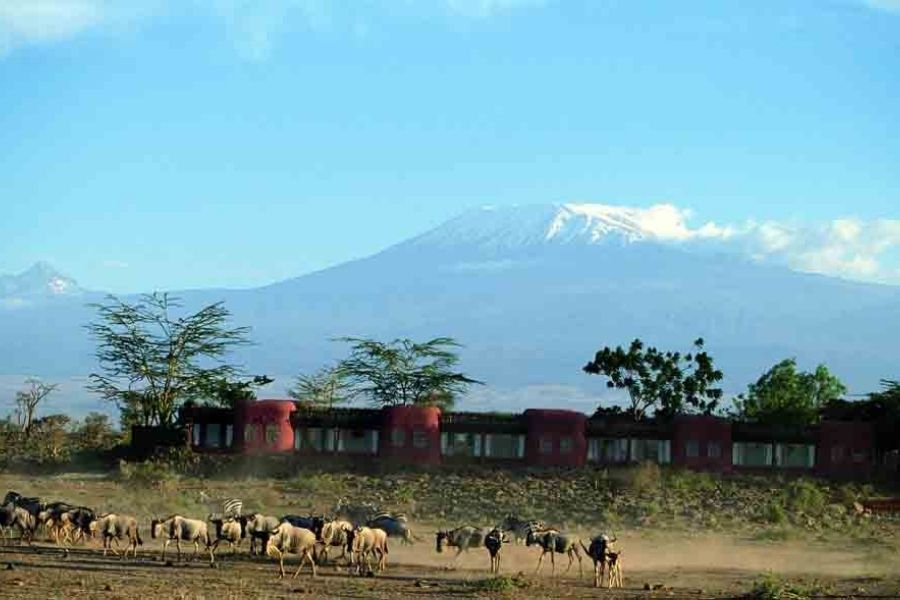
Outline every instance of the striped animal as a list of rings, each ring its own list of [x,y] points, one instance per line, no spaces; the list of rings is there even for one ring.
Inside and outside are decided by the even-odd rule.
[[[243,501],[239,498],[234,498],[214,499],[205,492],[201,490],[200,495],[200,501],[207,506],[212,514],[218,514],[220,511],[224,518],[232,517],[237,518],[241,516],[243,508]]]
[[[528,520],[509,514],[495,526],[495,528],[510,535],[516,544],[525,544],[527,539],[528,533],[533,530],[538,531],[543,531],[548,529],[545,522],[538,520]]]
[[[132,557],[136,558],[137,546],[144,545],[139,533],[137,520],[131,516],[112,514],[106,514],[98,517],[90,523],[89,528],[91,535],[100,535],[103,543],[103,556],[107,556],[107,551],[111,551],[116,555],[120,555],[112,546],[113,542],[118,546],[119,540],[127,539],[128,543],[124,552],[120,558],[124,560],[127,556],[130,548],[132,552]]]
[[[296,578],[307,560],[311,563],[313,577],[317,577],[316,565],[314,557],[314,552],[317,542],[315,534],[310,530],[293,526],[285,522],[275,528],[269,537],[266,546],[266,554],[279,560],[280,578],[284,578],[285,574],[284,565],[284,557],[287,553],[300,555],[300,563],[292,578]]]
[[[545,555],[550,554],[552,566],[552,574],[555,574],[555,553],[565,554],[570,558],[566,573],[571,569],[573,562],[577,557],[579,568],[579,577],[583,576],[582,558],[580,546],[582,546],[580,539],[573,535],[562,533],[556,530],[536,531],[531,530],[528,534],[526,540],[526,546],[539,545],[542,550],[535,573],[539,571]]]
[[[198,557],[201,544],[210,552],[210,561],[215,561],[211,551],[212,542],[206,521],[185,518],[179,515],[174,515],[164,519],[154,519],[151,523],[151,538],[164,538],[161,560],[164,562],[168,546],[174,541],[177,549],[177,559],[181,561],[181,541],[192,542],[195,549],[192,559]]]

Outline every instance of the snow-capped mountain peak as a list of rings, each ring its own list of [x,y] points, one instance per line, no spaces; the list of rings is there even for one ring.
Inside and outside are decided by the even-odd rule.
[[[646,241],[667,242],[683,242],[696,239],[727,238],[734,232],[710,222],[698,228],[692,228],[688,223],[690,212],[670,204],[658,204],[646,208],[587,203],[568,203],[564,204],[498,207],[488,206],[468,212],[416,239],[417,244],[444,246],[476,246],[495,250],[551,244],[597,244],[613,239],[627,243]]]
[[[76,281],[56,270],[52,265],[42,261],[36,263],[24,271],[16,275],[0,275],[0,299],[4,300],[6,304],[17,304],[33,299],[73,295],[81,292]]]

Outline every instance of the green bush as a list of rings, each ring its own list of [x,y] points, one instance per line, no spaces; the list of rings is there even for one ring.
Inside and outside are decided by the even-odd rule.
[[[764,519],[769,523],[777,525],[781,525],[787,523],[788,519],[787,513],[782,505],[776,501],[770,501],[766,506],[764,510]]]
[[[821,594],[824,591],[818,586],[809,586],[797,583],[792,583],[784,580],[773,573],[769,572],[757,579],[753,587],[747,597],[753,600],[807,600],[813,596]]]
[[[650,462],[643,462],[631,471],[630,486],[637,494],[654,492],[661,487],[662,479],[662,474],[658,464]]]
[[[828,498],[822,488],[814,482],[806,479],[801,479],[790,483],[785,491],[785,497],[787,506],[793,511],[802,512],[811,515],[818,515],[822,514],[828,504]]]
[[[473,587],[479,592],[494,593],[504,593],[513,592],[529,588],[532,584],[520,575],[512,576],[502,575],[478,581],[474,583]]]

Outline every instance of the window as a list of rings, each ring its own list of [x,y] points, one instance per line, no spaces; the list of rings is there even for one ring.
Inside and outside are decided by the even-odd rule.
[[[279,427],[277,424],[267,424],[265,428],[265,438],[266,444],[272,446],[277,444],[280,436]]]
[[[223,426],[220,424],[207,424],[206,429],[206,438],[204,446],[208,448],[220,448],[222,445],[222,434]]]
[[[339,451],[354,454],[372,454],[377,452],[377,431],[372,430],[358,429],[349,430],[347,429],[340,430]]]
[[[244,438],[246,442],[250,442],[252,443],[258,440],[258,424],[245,424]]]
[[[201,426],[196,423],[192,425],[192,445],[199,447],[201,443]]]
[[[649,461],[661,464],[666,464],[671,462],[670,440],[633,439],[631,442],[631,460],[637,462]]]
[[[299,428],[294,431],[294,448],[298,450],[310,450],[320,452],[323,450],[323,430],[320,428]]]
[[[696,458],[700,456],[699,448],[700,446],[698,440],[688,440],[685,445],[685,454],[687,458]]]
[[[553,453],[553,441],[552,437],[546,436],[540,438],[539,443],[539,453],[545,455],[549,455]]]
[[[736,466],[759,467],[769,467],[772,463],[772,445],[767,443],[751,442],[737,442],[733,444],[733,464]]]
[[[485,436],[485,446],[484,453],[486,457],[494,458],[507,459],[522,458],[524,454],[524,435],[506,434],[489,434]]]
[[[831,449],[831,462],[835,464],[843,462],[844,452],[844,448],[841,446],[833,446]]]
[[[405,431],[400,428],[394,428],[391,432],[391,445],[394,447],[405,447]]]
[[[230,424],[226,425],[225,434],[225,447],[230,448],[233,446],[234,438],[234,426]]]
[[[442,453],[447,456],[480,456],[481,444],[481,435],[472,433],[448,433],[446,432],[441,434]]]
[[[412,437],[413,447],[417,449],[427,449],[429,446],[428,437],[425,431],[421,430],[414,430]]]
[[[815,461],[814,454],[815,446],[802,444],[777,444],[775,450],[775,464],[780,467],[793,468],[813,468]]]
[[[852,461],[855,463],[862,463],[867,461],[870,453],[866,450],[860,450],[854,449],[852,453]]]
[[[574,445],[574,440],[570,437],[560,437],[560,454],[568,454],[572,453]]]
[[[625,462],[628,457],[628,439],[595,438],[590,440],[589,445],[589,458],[594,461],[606,463],[618,463]]]
[[[721,457],[722,451],[721,445],[717,442],[708,442],[707,447],[707,457],[711,459],[718,459]]]

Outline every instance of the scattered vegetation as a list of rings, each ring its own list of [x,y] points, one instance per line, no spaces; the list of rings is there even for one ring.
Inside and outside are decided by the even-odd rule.
[[[485,593],[509,593],[516,592],[527,589],[531,586],[531,582],[520,575],[511,576],[509,575],[502,575],[477,581],[472,584],[473,591]]]
[[[827,592],[822,586],[815,584],[810,585],[790,582],[772,573],[767,573],[757,580],[747,598],[754,600],[807,600],[820,595]]]

